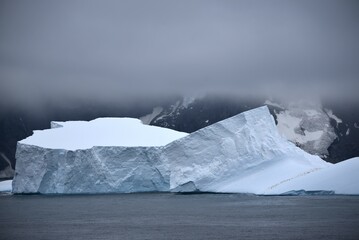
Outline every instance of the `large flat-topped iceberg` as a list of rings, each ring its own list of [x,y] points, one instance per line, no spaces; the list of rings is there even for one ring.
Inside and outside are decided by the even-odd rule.
[[[16,154],[17,161],[15,177],[13,183],[13,193],[97,193],[130,192],[168,191],[169,187],[167,165],[161,161],[160,154],[160,147],[189,134],[168,129],[145,125],[138,119],[122,118],[101,118],[89,122],[81,121],[59,122],[52,122],[52,129],[37,131],[31,136],[18,143]]]
[[[189,192],[193,191],[232,192],[263,194],[279,194],[293,190],[321,190],[342,193],[359,194],[357,184],[351,184],[349,180],[359,169],[358,161],[350,160],[350,164],[331,164],[305,152],[279,135],[273,118],[266,107],[261,107],[237,115],[189,134],[176,132],[171,130],[141,125],[140,120],[126,119],[119,120],[111,119],[98,119],[89,123],[79,122],[52,123],[54,129],[36,132],[32,137],[18,143],[16,155],[17,162],[13,188],[13,193],[118,193],[160,191]],[[333,178],[342,179],[343,185],[319,184],[323,181]],[[93,129],[101,129],[95,134],[85,132]],[[313,178],[317,185],[307,185]],[[349,188],[343,188],[349,184]]]
[[[95,146],[110,146],[139,147],[162,146],[189,134],[180,132],[169,129],[154,126],[144,125],[139,119],[127,118],[99,118],[88,122],[84,121],[52,122],[52,129],[34,131],[33,135],[19,142],[22,144],[32,145],[44,148],[74,150],[91,148]]]

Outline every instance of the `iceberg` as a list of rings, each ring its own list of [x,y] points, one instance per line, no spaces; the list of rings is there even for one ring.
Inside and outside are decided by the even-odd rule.
[[[342,169],[340,164],[331,164],[302,150],[281,136],[278,132],[273,118],[270,114],[266,106],[242,113],[189,134],[158,127],[143,125],[138,119],[122,118],[107,118],[90,121],[53,122],[51,129],[36,132],[28,138],[18,143],[16,155],[17,161],[13,186],[13,193],[40,193],[44,194],[59,193],[119,193],[161,191],[184,192],[214,192],[268,194],[299,193],[303,191],[340,192],[341,185],[334,188],[330,185],[318,185],[311,187],[304,184],[307,177],[312,176],[316,179],[329,179],[334,173],[336,177],[352,174],[349,170],[359,168],[358,163]],[[358,188],[353,188],[355,192],[359,193]],[[348,175],[344,183],[349,179]]]
[[[325,168],[331,165],[318,157],[307,153],[285,139],[278,132],[274,120],[267,107],[260,107],[237,115],[199,130],[166,146],[162,154],[170,166],[170,188],[174,191],[182,192],[193,191],[237,193],[247,193],[264,194],[279,183],[286,181],[292,178],[321,168]]]
[[[68,194],[75,193],[117,193],[163,191],[169,191],[168,170],[159,155],[161,147],[174,140],[187,135],[188,134],[158,127],[143,125],[140,120],[127,118],[102,118],[87,122],[83,121],[57,122],[52,122],[52,129],[37,131],[31,136],[18,143],[16,154],[17,162],[13,184],[13,193],[31,193],[54,194],[64,193]]]
[[[6,181],[1,181],[0,184],[0,193],[4,193],[11,192],[12,190],[12,180],[4,180]]]

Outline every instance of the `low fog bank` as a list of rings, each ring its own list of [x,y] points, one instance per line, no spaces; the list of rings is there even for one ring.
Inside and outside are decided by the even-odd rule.
[[[359,101],[357,91],[359,87],[359,5],[357,1],[322,0],[287,1],[283,0],[265,1],[114,1],[45,1],[41,0],[27,1],[5,1],[0,2],[0,108],[23,108],[31,111],[49,105],[72,107],[83,103],[109,105],[138,106],[162,101],[178,95],[195,96],[212,93],[223,96],[238,96],[252,98],[265,98],[269,96],[283,98],[325,98],[335,102]]]

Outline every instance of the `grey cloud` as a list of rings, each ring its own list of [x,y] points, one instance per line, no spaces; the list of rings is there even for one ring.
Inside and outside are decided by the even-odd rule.
[[[62,101],[66,99],[77,99],[99,101],[115,101],[143,96],[154,96],[176,94],[193,94],[207,92],[219,92],[237,94],[283,94],[302,93],[352,97],[357,98],[359,67],[359,5],[353,1],[171,1],[2,1],[0,8],[0,75],[1,81],[0,96],[3,104],[36,104],[47,99]]]

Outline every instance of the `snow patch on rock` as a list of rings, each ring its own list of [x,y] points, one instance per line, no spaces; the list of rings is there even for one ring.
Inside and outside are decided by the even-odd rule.
[[[277,126],[280,133],[281,134],[290,141],[309,153],[318,155],[325,158],[328,154],[328,148],[337,137],[333,128],[330,123],[330,119],[326,113],[322,110],[320,106],[315,106],[311,105],[307,106],[297,106],[289,105],[288,109],[275,113],[277,118]]]
[[[341,122],[342,124],[342,120],[335,115],[334,115],[332,110],[328,109],[325,109],[326,112],[331,119],[335,120],[337,127]]]
[[[155,107],[152,112],[153,113],[151,113],[140,118],[140,120],[141,120],[143,124],[149,125],[163,110],[163,108],[161,107]]]

